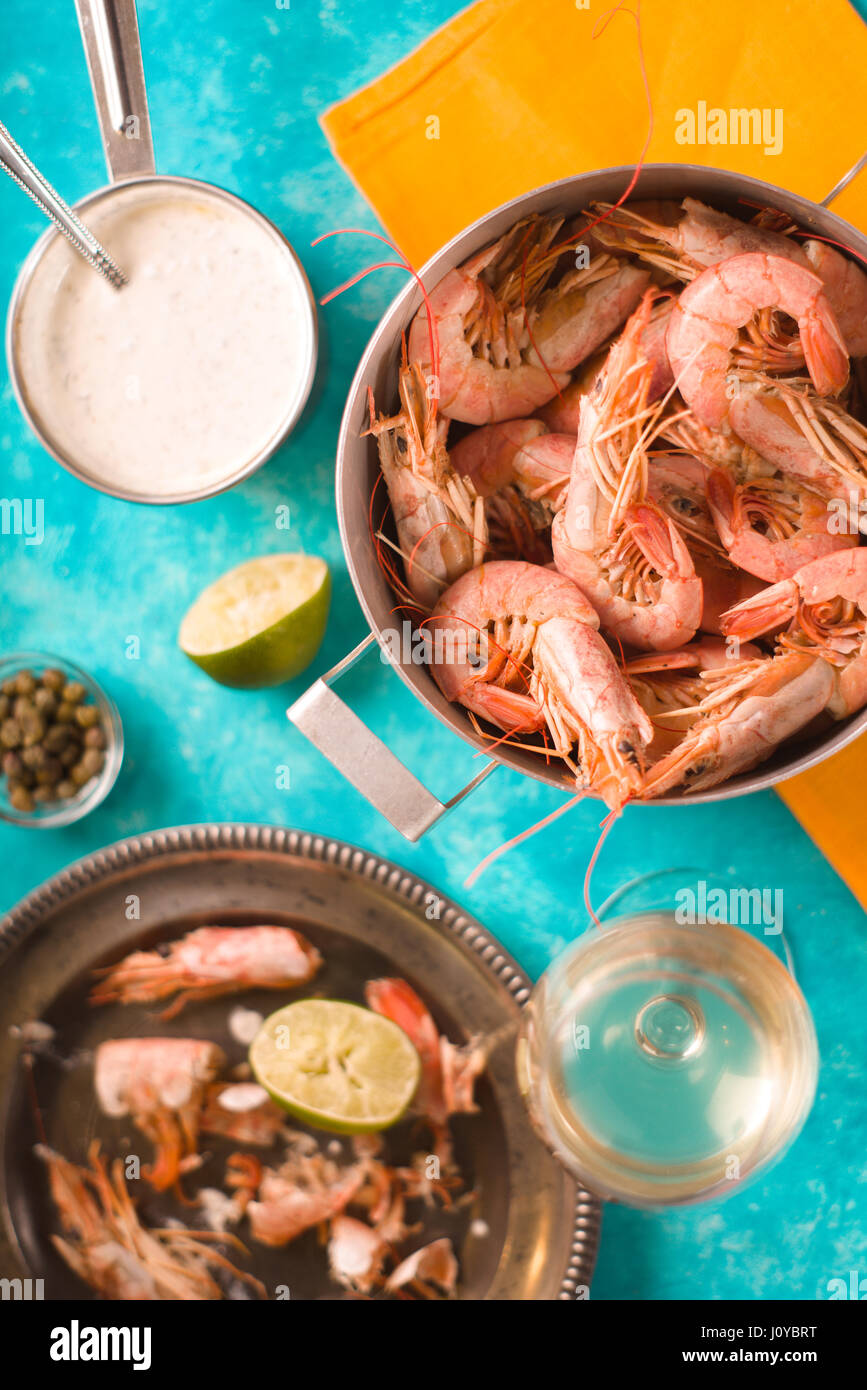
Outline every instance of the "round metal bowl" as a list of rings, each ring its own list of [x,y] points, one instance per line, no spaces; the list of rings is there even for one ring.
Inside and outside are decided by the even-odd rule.
[[[395,628],[395,597],[379,566],[370,538],[369,507],[379,468],[375,440],[361,436],[367,422],[369,386],[380,410],[394,410],[402,338],[422,300],[414,281],[390,305],[363,355],[350,390],[338,442],[336,492],[340,532],[351,578],[371,631],[386,653],[390,652],[386,633]],[[633,197],[645,199],[681,199],[688,195],[722,209],[743,215],[747,204],[780,209],[803,228],[847,247],[867,258],[867,238],[823,206],[759,180],[698,165],[657,165],[643,168]],[[438,252],[420,271],[425,284],[433,287],[444,275],[529,214],[575,215],[594,201],[617,201],[634,171],[628,167],[617,167],[560,180],[510,201],[468,227]],[[647,805],[717,801],[770,787],[822,761],[855,739],[867,726],[867,711],[862,711],[820,736],[788,744],[761,766],[708,791],[664,796]],[[498,744],[493,750],[475,734],[463,708],[446,701],[423,665],[397,661],[389,654],[388,660],[425,707],[463,739],[498,762],[561,789],[565,784],[563,771],[533,754]]]

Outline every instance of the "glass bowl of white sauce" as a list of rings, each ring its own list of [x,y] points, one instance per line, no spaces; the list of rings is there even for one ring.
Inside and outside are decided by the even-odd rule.
[[[68,470],[94,488],[127,500],[156,505],[195,501],[227,489],[256,471],[285,440],[304,408],[315,374],[317,339],[316,308],[307,278],[291,245],[268,219],[240,198],[216,186],[185,178],[146,175],[104,188],[81,201],[75,208],[125,271],[130,282],[119,291],[109,286],[53,228],[36,243],[19,276],[7,319],[7,351],[11,380],[21,409],[44,447]]]

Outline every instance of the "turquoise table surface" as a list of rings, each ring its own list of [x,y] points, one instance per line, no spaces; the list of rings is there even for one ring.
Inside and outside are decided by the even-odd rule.
[[[500,861],[468,892],[462,882],[481,856],[562,804],[556,792],[502,769],[420,844],[412,847],[390,828],[286,720],[284,710],[313,677],[341,658],[367,631],[343,563],[332,496],[335,445],[343,401],[360,353],[401,278],[390,271],[371,277],[321,311],[321,359],[314,397],[293,437],[261,472],[231,493],[190,507],[138,508],[92,492],[56,465],[29,434],[0,366],[0,497],[44,498],[45,542],[27,547],[21,537],[0,535],[0,649],[43,648],[79,660],[113,693],[123,717],[128,753],[117,787],[103,807],[77,826],[48,833],[0,827],[0,911],[71,861],[115,839],[157,827],[207,820],[258,821],[294,826],[355,842],[402,863],[476,912],[533,975],[587,925],[580,895],[586,862],[598,833],[599,805],[588,801]],[[800,1138],[777,1168],[726,1203],[659,1215],[607,1208],[594,1299],[825,1298],[829,1279],[867,1272],[867,1008],[867,920],[852,896],[773,792],[715,806],[629,809],[608,837],[594,878],[596,901],[639,874],[686,864],[785,892],[786,921],[801,979],[816,1020],[822,1062],[817,1102]],[[316,235],[339,226],[377,227],[376,219],[328,149],[316,119],[327,106],[375,76],[460,8],[451,0],[244,0],[176,4],[142,0],[139,9],[158,168],[220,183],[258,205],[293,240],[318,298],[373,258],[363,238],[334,238],[311,250]],[[292,686],[263,693],[227,692],[198,672],[175,647],[178,621],[203,584],[247,557],[285,548],[324,555],[334,572],[334,602],[325,642],[313,669]],[[3,0],[0,16],[0,116],[67,199],[75,200],[106,181],[102,154],[72,0]],[[439,796],[448,796],[479,770],[471,749],[431,719],[374,653],[339,689]],[[0,178],[0,301],[7,302],[20,262],[43,227],[38,212],[8,180]],[[291,509],[291,532],[276,529],[277,508]],[[126,658],[132,636],[139,638],[139,659]]]

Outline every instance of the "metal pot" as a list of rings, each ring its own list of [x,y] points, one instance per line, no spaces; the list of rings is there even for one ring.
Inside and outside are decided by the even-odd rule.
[[[337,451],[336,496],[340,531],[350,575],[372,635],[318,681],[288,711],[289,717],[360,792],[410,840],[415,840],[501,763],[566,791],[564,773],[530,753],[500,744],[482,772],[445,804],[431,794],[330,688],[333,681],[377,641],[402,678],[426,708],[477,750],[486,751],[461,706],[447,702],[423,665],[393,658],[387,632],[395,630],[394,596],[379,566],[370,538],[369,505],[379,466],[375,441],[361,435],[367,421],[367,391],[370,386],[381,409],[395,406],[401,338],[422,300],[414,281],[391,304],[372,337],[355,374],[344,413]],[[828,204],[866,163],[863,158],[820,205],[770,184],[732,172],[695,165],[649,165],[643,169],[634,195],[643,199],[680,199],[688,195],[732,212],[744,211],[744,202],[779,209],[814,234],[842,243],[867,258],[867,238],[827,209]],[[622,193],[633,171],[626,166],[566,178],[509,201],[456,236],[424,266],[420,274],[429,286],[530,213],[575,215],[595,200],[614,202]],[[663,796],[647,805],[710,802],[768,788],[820,762],[852,741],[867,727],[867,709],[842,722],[829,733],[784,747],[764,765],[709,791]]]

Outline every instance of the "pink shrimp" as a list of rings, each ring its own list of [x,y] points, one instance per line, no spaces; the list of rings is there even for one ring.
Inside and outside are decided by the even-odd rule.
[[[417,994],[406,981],[396,978],[385,978],[367,982],[365,986],[365,999],[371,1009],[398,1024],[412,1041],[421,1058],[422,1068],[420,1084],[414,1101],[414,1109],[437,1125],[445,1124],[449,1114],[445,1099],[439,1032],[431,1015]]]
[[[568,383],[568,373],[599,348],[632,311],[649,279],[648,272],[605,255],[594,257],[589,267],[568,272],[553,287],[549,286],[565,247],[555,241],[562,219],[534,218],[520,222],[497,241],[445,275],[428,296],[435,319],[439,359],[437,369],[432,368],[427,304],[421,306],[409,331],[409,357],[427,372],[437,371],[440,410],[448,417],[477,425],[528,416]]]
[[[457,473],[471,481],[476,491],[484,500],[491,550],[498,558],[520,558],[543,564],[550,558],[549,530],[552,518],[565,499],[575,444],[574,436],[549,432],[541,420],[525,419],[484,426],[470,432],[451,451],[451,462]]]
[[[663,398],[674,384],[674,378],[669,361],[666,346],[667,328],[673,306],[673,298],[666,294],[660,298],[650,295],[652,308],[648,316],[643,299],[623,328],[623,336],[631,340],[635,335],[640,354],[650,369],[646,382],[647,402],[651,403]],[[580,367],[570,384],[555,398],[536,412],[552,431],[573,435],[578,433],[582,398],[591,392],[606,365],[607,350],[595,355]],[[633,336],[632,317],[637,317],[638,323],[637,333]]]
[[[795,262],[776,255],[753,252],[732,257],[707,269],[683,290],[673,309],[666,337],[667,352],[682,396],[702,423],[719,430],[731,428],[726,380],[739,331],[761,309],[777,308],[798,322],[801,346],[814,386],[822,396],[842,390],[848,378],[848,355],[838,325],[819,278]]]
[[[116,1159],[108,1172],[95,1141],[89,1150],[89,1168],[80,1167],[43,1145],[35,1152],[48,1166],[51,1194],[65,1234],[52,1236],[52,1242],[65,1262],[86,1283],[107,1299],[118,1301],[198,1301],[223,1299],[224,1293],[212,1275],[218,1269],[250,1285],[260,1299],[267,1296],[263,1285],[210,1246],[213,1234],[181,1228],[150,1229],[142,1224],[127,1190],[121,1159]],[[219,1241],[246,1254],[245,1247],[233,1236],[221,1235]]]
[[[334,1219],[348,1206],[365,1182],[367,1165],[362,1161],[342,1170],[319,1152],[308,1152],[300,1147],[291,1148],[279,1169],[262,1167],[255,1198],[247,1203],[246,1209],[254,1239],[269,1246],[284,1246],[308,1229]],[[235,1155],[235,1167],[244,1155]]]
[[[726,643],[719,638],[706,636],[696,639],[683,648],[665,652],[650,652],[629,658],[624,664],[624,674],[633,692],[653,724],[654,736],[648,752],[649,761],[654,764],[673,749],[700,715],[700,703],[706,693],[701,678],[703,672],[724,667],[729,660],[750,660],[761,657],[760,649],[749,644],[738,644],[738,657],[733,657]]]
[[[651,798],[682,786],[688,792],[710,788],[752,768],[772,755],[781,743],[801,730],[826,707],[834,687],[834,674],[828,663],[805,654],[786,652],[768,658],[726,663],[720,669],[703,672],[702,680],[707,692],[698,707],[698,717],[678,743],[649,770],[644,794]]]
[[[399,373],[400,410],[394,417],[376,417],[371,393],[369,434],[377,437],[381,469],[388,491],[409,591],[427,611],[451,581],[484,558],[488,546],[483,504],[472,485],[455,471],[445,445],[448,422],[438,416],[435,399],[429,391],[417,362],[409,365],[405,359]]]
[[[803,249],[809,265],[822,281],[826,295],[835,313],[850,356],[857,357],[867,355],[867,274],[861,267],[824,241],[810,239],[805,242]]]
[[[696,572],[702,584],[702,609],[699,629],[702,633],[718,635],[722,633],[722,616],[729,608],[760,591],[764,584],[760,579],[724,560],[694,550],[693,559]]]
[[[435,1298],[439,1290],[448,1297],[455,1291],[459,1270],[451,1242],[448,1238],[440,1238],[416,1251],[401,1262],[388,1278],[385,1286],[387,1291],[396,1292],[408,1287],[423,1298]]]
[[[839,402],[822,398],[807,381],[770,378],[761,374],[737,375],[730,382],[729,422],[749,449],[793,480],[831,500],[867,499],[867,427],[847,412]]]
[[[599,241],[610,250],[631,252],[657,269],[688,283],[704,269],[737,255],[756,252],[782,257],[814,271],[820,277],[851,357],[867,354],[867,275],[862,268],[826,242],[817,240],[797,241],[791,236],[757,222],[746,222],[687,197],[681,203],[631,203],[614,210],[596,229]],[[760,344],[756,335],[756,347],[764,347],[766,360],[774,362],[773,342]],[[782,354],[796,365],[798,342]]]
[[[701,613],[701,588],[690,553],[676,526],[648,498],[650,467],[648,450],[661,421],[660,409],[647,401],[653,368],[644,355],[640,342],[653,307],[653,292],[648,292],[620,338],[613,345],[595,388],[582,399],[575,454],[566,502],[555,518],[551,532],[556,567],[579,586],[598,612],[603,628],[623,642],[642,648],[662,649],[683,645],[696,633]]]
[[[637,201],[615,209],[605,203],[596,205],[609,216],[595,229],[600,242],[614,250],[630,252],[667,274],[688,282],[704,270],[736,255],[759,253],[781,257],[805,264],[806,256],[801,247],[788,236],[741,220],[687,196],[680,205],[675,202],[647,203]]]
[[[389,1246],[378,1230],[357,1218],[341,1213],[331,1221],[328,1248],[329,1268],[332,1276],[340,1285],[357,1293],[368,1294],[383,1281],[383,1267],[389,1251]]]
[[[452,1165],[452,1152],[448,1121],[451,1114],[475,1112],[474,1085],[487,1063],[487,1049],[479,1038],[472,1038],[465,1044],[458,1046],[439,1034],[433,1019],[423,1002],[407,982],[398,978],[384,978],[368,982],[365,987],[366,1002],[376,1012],[390,1019],[403,1029],[418,1051],[422,1062],[422,1076],[412,1108],[429,1123],[435,1140],[434,1151],[445,1169]]]
[[[836,531],[837,516],[824,499],[780,475],[758,477],[738,485],[727,471],[715,469],[708,481],[708,500],[720,538],[733,564],[766,581],[773,582],[789,577],[811,560],[857,543],[857,535],[841,536]]]
[[[253,988],[286,989],[308,982],[323,963],[320,953],[298,932],[283,926],[205,927],[196,929],[168,945],[167,951],[136,951],[120,962],[96,973],[101,977],[89,996],[91,1004],[124,1003],[151,1003],[181,991],[177,999],[160,1016],[166,1020],[179,1014],[188,1002],[209,999]]]
[[[102,1110],[111,1117],[131,1115],[134,1123],[155,1145],[154,1166],[142,1170],[142,1176],[159,1192],[177,1183],[183,1173],[200,1164],[196,1151],[201,1106],[207,1086],[227,1062],[221,1049],[212,1042],[183,1038],[160,1038],[148,1037],[105,1041],[97,1047],[95,1061],[95,1088]]]
[[[810,562],[789,578],[773,585],[729,611],[724,618],[725,632],[746,639],[770,633],[779,633],[778,648],[793,655],[811,657],[832,671],[832,688],[825,706],[833,717],[841,720],[867,704],[867,548],[842,550]]]
[[[432,615],[434,640],[431,672],[447,699],[461,703],[474,715],[510,732],[549,731],[556,752],[565,759],[580,786],[589,786],[613,806],[619,806],[640,787],[644,750],[652,731],[623,680],[612,654],[598,633],[598,616],[579,588],[563,574],[521,562],[500,562],[488,564],[468,573],[446,592]]]

